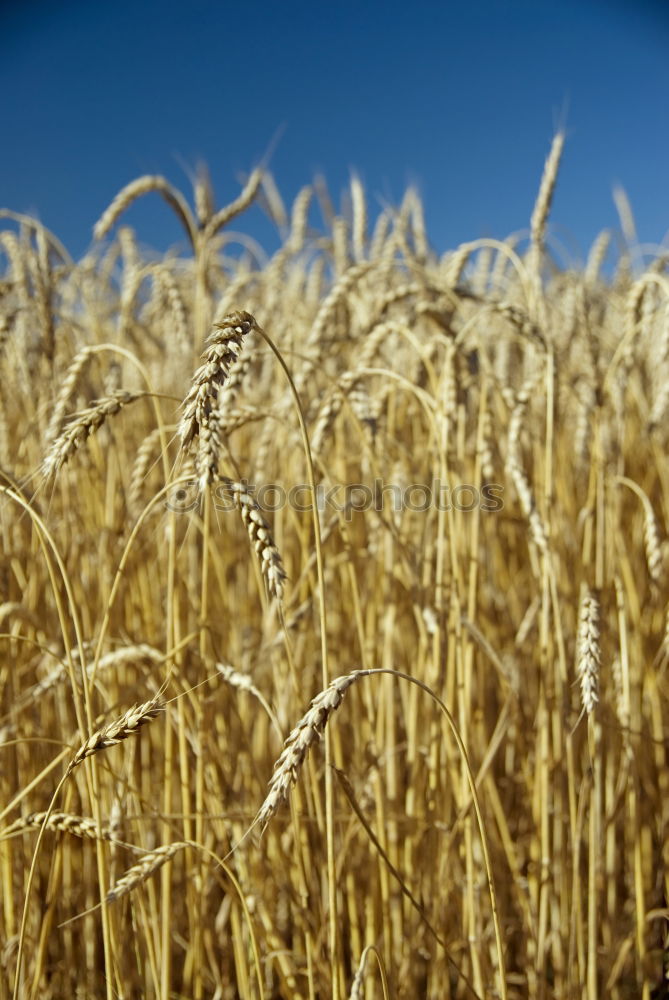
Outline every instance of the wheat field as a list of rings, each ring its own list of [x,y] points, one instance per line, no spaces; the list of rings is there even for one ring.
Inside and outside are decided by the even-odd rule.
[[[639,246],[629,205],[619,192],[620,229],[599,236],[582,267],[567,262],[550,239],[549,217],[564,144],[558,133],[549,152],[528,226],[505,241],[475,240],[439,257],[430,246],[420,196],[410,188],[399,206],[378,211],[355,176],[337,209],[321,180],[306,187],[287,211],[269,172],[255,169],[233,202],[219,209],[204,171],[185,195],[160,177],[143,177],[124,188],[97,222],[91,250],[77,263],[39,222],[4,211],[0,231],[0,581],[0,1000],[74,997],[245,1000],[380,998],[583,1000],[669,997],[667,575],[669,340],[667,257]],[[183,248],[160,256],[124,222],[126,208],[142,197],[161,198],[184,226]],[[243,232],[245,210],[258,203],[276,224],[280,248],[269,255]]]

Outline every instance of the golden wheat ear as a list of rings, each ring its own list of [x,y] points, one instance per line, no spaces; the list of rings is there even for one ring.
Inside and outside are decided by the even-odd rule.
[[[120,389],[94,402],[92,406],[81,411],[72,418],[52,443],[43,462],[42,471],[45,478],[54,477],[89,437],[98,431],[109,418],[119,413],[125,407],[146,395],[144,392],[132,392]]]
[[[155,699],[138,705],[130,709],[120,717],[94,733],[81,745],[68,765],[67,772],[71,773],[83,760],[103,750],[116,745],[138,733],[142,726],[156,718],[165,708],[160,700]]]
[[[332,714],[339,708],[348,689],[361,675],[359,670],[335,679],[329,686],[312,700],[310,708],[297,724],[285,741],[284,748],[275,765],[274,772],[269,784],[269,791],[253,823],[264,829],[281,804],[286,800],[291,789],[296,783],[305,760],[311,748],[321,740],[323,732]]]
[[[251,332],[259,328],[254,317],[249,312],[238,311],[229,314],[215,322],[206,342],[201,365],[193,375],[191,386],[183,402],[183,412],[178,431],[182,453],[194,452],[196,466],[200,487],[203,491],[213,483],[218,467],[223,422],[219,407],[219,397],[222,390],[229,382],[235,369],[246,338]]]

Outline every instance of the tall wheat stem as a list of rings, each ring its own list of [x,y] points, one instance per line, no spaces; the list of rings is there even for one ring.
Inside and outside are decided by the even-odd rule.
[[[27,503],[21,495],[6,487],[0,486],[0,492],[19,505],[30,517],[35,527],[47,566],[66,650],[77,719],[81,731],[93,732],[93,717],[90,699],[90,691],[80,623],[71,583],[61,556],[52,537],[40,517]],[[21,963],[25,939],[30,892],[35,873],[39,850],[48,819],[65,778],[63,777],[52,799],[49,811],[43,822],[34,851],[26,889],[23,913],[17,954],[14,990],[14,1000],[20,995]],[[79,702],[69,641],[66,613],[63,607],[49,550],[52,551],[64,584],[68,601],[68,615],[71,619],[79,652],[84,700],[83,713]],[[107,1000],[113,1000],[112,967],[112,943],[107,908],[102,904],[103,946],[106,967],[110,973],[107,977]],[[99,832],[101,829],[100,801],[96,761],[92,761],[88,789],[94,816]],[[96,840],[96,858],[101,894],[104,890],[104,854],[101,840]]]
[[[275,355],[287,378],[297,409],[301,435],[306,458],[311,500],[319,593],[318,598],[320,629],[323,691],[329,684],[328,648],[327,641],[327,617],[325,595],[325,581],[314,467],[309,439],[301,401],[290,372],[277,347],[262,327],[258,327],[258,332]],[[332,1000],[340,1000],[339,970],[337,963],[338,942],[336,912],[336,877],[334,843],[334,793],[332,767],[332,746],[327,727],[324,734],[325,770],[325,793],[328,889],[330,963],[332,982]]]
[[[160,969],[160,1000],[169,1000],[171,973],[171,865],[165,865],[161,872],[161,947],[162,959]],[[166,651],[173,649],[176,644],[175,623],[176,529],[176,512],[171,510],[168,519],[168,553],[166,611]],[[173,727],[168,723],[165,730],[165,741],[163,771],[164,780],[163,807],[166,817],[171,811],[173,773]],[[163,822],[163,836],[166,842],[171,834],[168,822]],[[169,659],[166,663],[166,673],[170,673],[173,664]]]

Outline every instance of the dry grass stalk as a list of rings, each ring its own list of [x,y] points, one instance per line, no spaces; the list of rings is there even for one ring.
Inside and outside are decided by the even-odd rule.
[[[72,418],[51,445],[43,463],[42,469],[45,479],[55,475],[85,441],[102,427],[108,417],[115,415],[132,402],[145,396],[146,392],[132,392],[125,390],[118,390],[109,395],[97,400],[92,406],[81,411]]]
[[[343,217],[338,217],[333,221],[332,228],[332,255],[334,266],[334,271],[337,278],[345,273],[350,265],[349,244],[349,224]]]
[[[229,665],[221,663],[217,663],[216,668],[227,684],[240,690],[244,690],[258,697],[260,693],[252,681],[249,675],[236,670]]]
[[[116,238],[120,249],[123,262],[123,281],[127,273],[132,273],[140,269],[141,265],[140,260],[140,253],[133,229],[128,226],[122,226],[118,229]]]
[[[312,435],[311,446],[314,454],[320,454],[322,450],[325,439],[334,422],[336,417],[340,410],[345,396],[346,387],[343,386],[344,379],[342,379],[339,386],[334,390],[323,404],[320,412]]]
[[[268,413],[255,406],[243,406],[226,408],[225,413],[221,414],[221,433],[226,436],[248,424],[264,420],[268,417]]]
[[[615,712],[622,727],[626,728],[629,723],[625,708],[626,703],[621,656],[615,655],[611,663],[611,673],[615,697]]]
[[[404,201],[411,224],[411,234],[415,256],[418,261],[424,264],[427,260],[429,255],[429,242],[427,236],[423,204],[418,192],[414,187],[410,187],[405,196]]]
[[[286,739],[283,750],[275,765],[274,772],[269,784],[269,792],[256,817],[256,822],[264,829],[283,801],[287,799],[290,790],[297,782],[302,766],[311,747],[321,739],[324,730],[331,716],[340,707],[345,693],[361,674],[358,670],[333,680],[329,686],[312,700],[310,708]]]
[[[352,265],[338,279],[322,303],[316,316],[307,340],[307,348],[318,346],[321,342],[327,327],[339,302],[343,300],[360,280],[364,276],[369,272],[372,267],[378,266],[378,261],[361,261],[360,263]]]
[[[155,698],[147,702],[137,705],[130,709],[119,718],[91,735],[79,748],[70,762],[67,769],[69,775],[83,760],[103,750],[116,745],[128,738],[137,734],[142,726],[156,718],[163,709],[162,703]]]
[[[382,406],[382,401],[377,397],[373,398],[364,385],[358,383],[350,390],[349,399],[353,412],[362,425],[371,441],[375,438]]]
[[[539,377],[538,373],[532,375],[526,380],[516,396],[515,403],[509,420],[508,439],[508,449],[509,462],[515,462],[520,464],[520,442],[522,430],[526,419],[529,404]]]
[[[593,711],[598,700],[599,677],[601,654],[600,650],[599,611],[599,602],[585,583],[582,587],[579,614],[579,621],[577,639],[577,675],[580,681],[582,706],[588,715]]]
[[[493,443],[493,417],[489,406],[486,407],[482,415],[482,426],[480,440],[480,465],[482,482],[493,482],[495,474],[495,461]]]
[[[189,846],[186,842],[177,842],[161,846],[143,856],[139,862],[126,871],[108,892],[105,900],[110,903],[121,898],[143,883],[179,852]]]
[[[669,404],[669,378],[661,386],[655,398],[648,420],[648,428],[650,432],[658,430],[662,426]]]
[[[378,217],[373,230],[370,242],[369,251],[369,259],[377,259],[385,254],[387,249],[391,232],[392,220],[392,216],[388,210],[384,210]]]

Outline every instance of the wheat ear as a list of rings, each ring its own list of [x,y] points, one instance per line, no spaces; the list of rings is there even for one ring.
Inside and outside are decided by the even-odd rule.
[[[131,182],[120,191],[95,225],[93,230],[94,238],[98,240],[103,239],[126,209],[138,198],[146,194],[154,191],[160,194],[176,213],[194,246],[195,242],[195,223],[191,212],[183,196],[163,176],[145,175]]]
[[[47,829],[72,835],[85,839],[99,839],[110,840],[110,833],[104,830],[99,833],[96,822],[92,819],[62,812],[54,812],[49,815],[47,823]],[[12,824],[3,830],[1,840],[24,830],[41,827],[48,812],[41,812],[34,812],[24,817],[20,817]]]
[[[530,226],[532,247],[537,254],[542,251],[545,238],[547,220],[549,215],[554,192],[565,139],[565,132],[558,132],[554,138],[545,164],[537,199],[532,213]]]
[[[203,362],[193,376],[191,387],[184,400],[183,407],[184,411],[178,430],[182,448],[187,451],[203,429],[209,425],[211,416],[218,403],[219,393],[227,381],[243,347],[244,339],[251,331],[259,328],[255,318],[246,311],[229,313],[215,324],[207,339],[205,351],[202,356]]]
[[[644,544],[649,574],[653,583],[657,584],[661,582],[664,571],[664,558],[657,519],[651,502],[647,494],[635,481],[623,476],[618,476],[617,481],[632,490],[638,496],[642,503],[644,514]]]
[[[137,452],[130,477],[130,483],[128,491],[128,508],[134,514],[140,514],[142,507],[142,494],[145,478],[148,476],[151,466],[160,460],[160,454],[155,454],[157,447],[161,442],[163,428],[157,426],[145,437]]]
[[[163,709],[162,703],[155,699],[135,706],[129,710],[121,717],[91,735],[79,748],[70,762],[67,769],[68,774],[85,759],[107,748],[118,744],[131,736],[135,735],[143,725],[157,717]]]
[[[251,205],[260,187],[264,171],[260,168],[255,168],[251,173],[244,187],[236,199],[213,215],[205,227],[205,239],[209,239],[222,229],[226,225]]]
[[[348,688],[362,675],[359,670],[333,680],[329,686],[312,700],[310,708],[289,735],[285,742],[283,751],[275,765],[274,772],[269,784],[269,791],[258,813],[255,821],[264,829],[283,801],[287,799],[290,790],[297,782],[301,768],[311,747],[321,739],[324,730],[331,716],[339,707]]]
[[[144,855],[139,862],[126,871],[123,875],[108,892],[106,896],[106,902],[110,903],[126,895],[139,885],[143,883],[176,854],[180,851],[189,846],[186,842],[176,842],[172,844],[162,846]]]
[[[580,680],[582,705],[588,715],[592,712],[598,700],[598,691],[600,659],[599,603],[585,583],[582,588],[580,604],[577,643],[577,674]]]
[[[261,560],[261,566],[270,594],[282,601],[284,583],[286,576],[281,555],[275,543],[269,526],[263,515],[259,506],[247,486],[243,483],[219,476],[218,480],[232,496],[233,501],[239,510],[252,545]]]
[[[74,392],[82,374],[97,350],[95,345],[87,345],[80,350],[73,359],[66,372],[58,395],[55,402],[45,436],[47,444],[51,444],[62,431],[69,402]]]
[[[135,392],[119,389],[95,402],[92,406],[81,411],[72,418],[51,445],[43,462],[42,470],[46,479],[56,474],[89,436],[98,431],[109,417],[116,414],[127,405],[145,396],[146,392]]]
[[[146,644],[142,643],[113,650],[102,656],[97,664],[90,664],[87,668],[87,674],[89,678],[113,667],[118,667],[123,664],[136,663],[143,660],[147,660],[155,664],[164,663],[165,656],[158,650]],[[17,699],[13,707],[14,711],[20,711],[27,705],[42,697],[68,677],[68,671],[65,663],[61,662],[58,665]],[[79,658],[78,649],[70,649],[69,656],[76,662]]]

